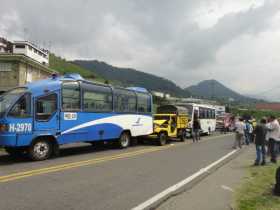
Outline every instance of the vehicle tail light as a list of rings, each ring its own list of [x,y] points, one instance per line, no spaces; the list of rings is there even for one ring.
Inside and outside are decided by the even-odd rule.
[[[0,124],[0,132],[4,132],[8,131],[8,125],[6,124]]]

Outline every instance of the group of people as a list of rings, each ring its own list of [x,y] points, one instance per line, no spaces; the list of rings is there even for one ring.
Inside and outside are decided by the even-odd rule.
[[[242,148],[242,145],[245,144],[249,145],[251,142],[255,142],[256,148],[256,156],[255,165],[266,165],[266,155],[270,155],[271,162],[276,164],[277,160],[277,155],[279,151],[280,141],[280,126],[278,120],[273,116],[268,117],[270,118],[265,118],[261,119],[254,129],[253,126],[248,120],[245,121],[241,118],[238,119],[235,124],[235,132],[236,134],[234,146],[235,150],[237,147]]]

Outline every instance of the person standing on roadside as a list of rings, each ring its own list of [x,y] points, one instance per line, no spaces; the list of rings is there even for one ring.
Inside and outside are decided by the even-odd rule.
[[[199,120],[197,115],[194,115],[193,126],[193,132],[192,134],[193,138],[193,142],[198,142],[196,141],[200,140],[200,132],[201,128]]]
[[[245,141],[246,145],[249,145],[250,141],[250,135],[251,137],[250,132],[252,133],[252,128],[250,123],[249,120],[246,120],[245,123],[245,128],[244,133]]]
[[[267,125],[268,133],[268,138],[269,142],[268,143],[269,151],[271,158],[271,162],[273,163],[277,163],[277,155],[279,144],[278,145],[280,134],[280,126],[278,120],[274,117],[276,116],[270,116],[270,121]]]
[[[252,122],[249,121],[249,130],[248,128],[249,135],[249,139],[250,143],[253,143],[254,141],[254,132],[253,134],[254,130]]]
[[[255,135],[254,141],[256,146],[256,159],[254,165],[257,165],[255,166],[262,164],[260,165],[265,165],[266,163],[266,152],[265,145],[267,130],[266,123],[266,119],[262,118],[264,119],[261,119],[260,124],[257,125],[254,131],[254,135]]]
[[[233,148],[236,149],[237,147],[242,148],[242,142],[244,138],[245,125],[242,118],[239,118],[235,123],[235,140]]]

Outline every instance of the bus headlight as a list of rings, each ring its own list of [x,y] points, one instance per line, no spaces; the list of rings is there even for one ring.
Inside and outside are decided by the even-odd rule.
[[[4,132],[8,131],[8,125],[6,124],[0,124],[0,132]]]

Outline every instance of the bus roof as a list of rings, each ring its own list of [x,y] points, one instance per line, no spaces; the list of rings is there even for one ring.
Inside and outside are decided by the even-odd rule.
[[[33,93],[35,97],[37,95],[42,95],[43,93],[50,92],[61,89],[61,83],[64,81],[79,81],[90,84],[95,85],[104,86],[114,88],[110,85],[99,83],[95,83],[91,81],[86,80],[81,76],[78,74],[67,74],[63,76],[60,76],[54,75],[50,78],[48,78],[43,80],[39,80],[31,83],[27,83],[24,87],[27,87],[29,91]],[[145,88],[135,87],[130,87],[128,88],[124,88],[135,92],[149,93]]]
[[[204,104],[190,103],[180,103],[177,105],[182,106],[187,105],[191,105],[195,107],[209,108],[214,109],[215,109],[215,106],[210,104]]]

